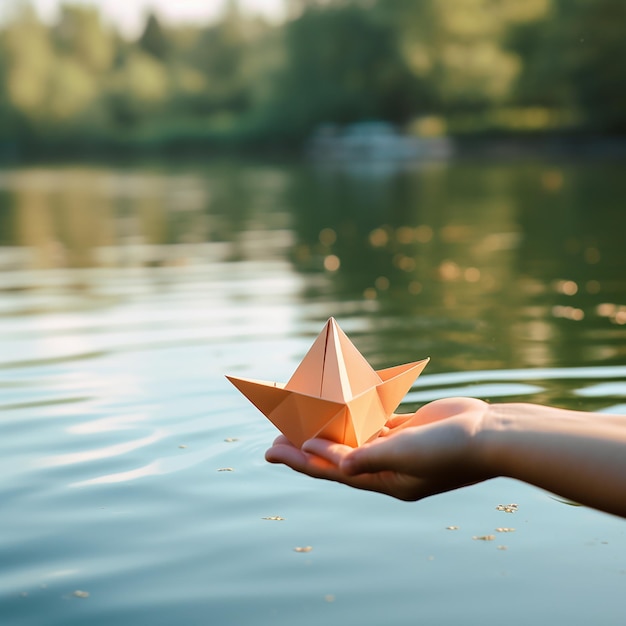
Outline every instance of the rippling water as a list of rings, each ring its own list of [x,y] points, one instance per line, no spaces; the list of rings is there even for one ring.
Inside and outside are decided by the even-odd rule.
[[[467,395],[498,401],[522,400],[604,412],[626,412],[626,313],[623,242],[625,185],[619,164],[461,164],[396,171],[377,168],[329,171],[300,166],[229,163],[172,168],[42,168],[5,171],[0,179],[0,623],[9,625],[202,624],[524,624],[549,622],[622,624],[626,566],[626,527],[623,520],[567,504],[533,487],[502,479],[411,504],[307,478],[264,462],[263,454],[277,432],[227,381],[224,373],[285,381],[331,314],[376,368],[429,356],[432,362],[403,402],[405,411],[444,396]],[[498,511],[497,504],[518,503],[516,513]],[[472,539],[494,533],[494,542]]]

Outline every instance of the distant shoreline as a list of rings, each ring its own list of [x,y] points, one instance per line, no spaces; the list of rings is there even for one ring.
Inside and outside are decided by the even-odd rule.
[[[75,140],[34,141],[27,143],[0,141],[0,167],[7,167],[43,163],[69,163],[77,161],[94,163],[103,162],[133,162],[152,161],[167,162],[172,160],[193,161],[208,161],[225,158],[232,158],[307,161],[302,143],[264,140],[239,140],[180,137],[176,136],[159,141],[129,140],[125,141]],[[524,160],[535,158],[578,159],[626,159],[626,137],[597,134],[581,134],[516,135],[482,135],[450,137],[455,149],[449,161],[472,159]]]

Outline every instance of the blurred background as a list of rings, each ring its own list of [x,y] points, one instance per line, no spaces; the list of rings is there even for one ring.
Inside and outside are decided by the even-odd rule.
[[[131,0],[127,2],[3,0],[0,27],[0,157],[6,159],[126,155],[130,152],[180,154],[190,150],[204,154],[233,147],[262,150],[294,149],[322,125],[383,120],[410,134],[426,136],[448,134],[465,138],[503,136],[519,138],[600,134],[606,137],[626,132],[626,92],[624,71],[626,7],[620,0],[385,0],[222,0],[164,2]]]

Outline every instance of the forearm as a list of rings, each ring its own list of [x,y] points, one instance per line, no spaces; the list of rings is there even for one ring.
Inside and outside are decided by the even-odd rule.
[[[497,404],[489,407],[483,419],[482,426],[476,435],[476,441],[480,456],[488,471],[495,475],[508,476],[537,486],[579,503],[621,516],[626,517],[626,416],[586,413],[528,404]]]

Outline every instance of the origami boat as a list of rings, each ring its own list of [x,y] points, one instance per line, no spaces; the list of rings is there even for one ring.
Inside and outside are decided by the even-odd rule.
[[[383,427],[428,362],[428,358],[415,362],[375,371],[341,329],[334,318],[330,318],[287,384],[226,376],[230,381],[242,393],[281,431],[294,446],[300,447],[308,438],[319,437],[356,447],[376,436]]]

